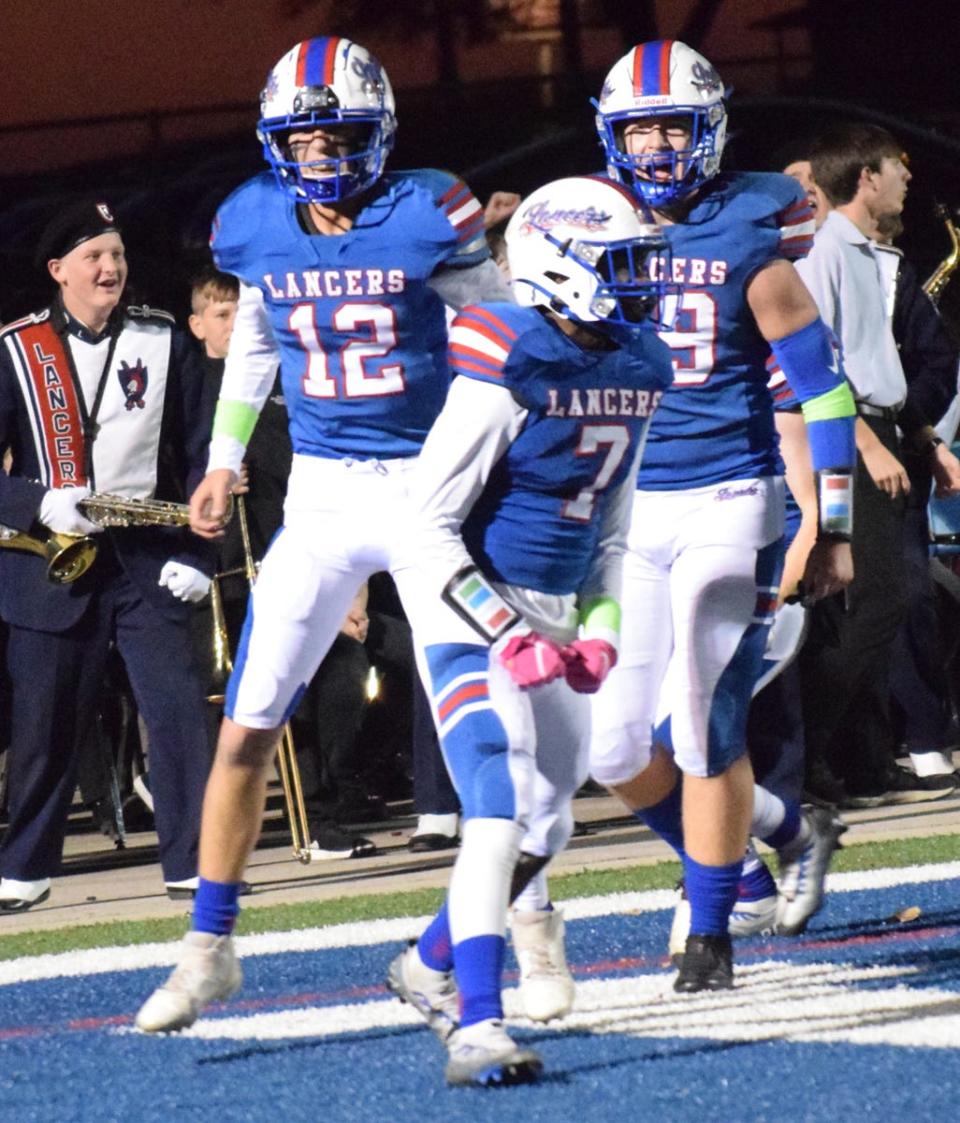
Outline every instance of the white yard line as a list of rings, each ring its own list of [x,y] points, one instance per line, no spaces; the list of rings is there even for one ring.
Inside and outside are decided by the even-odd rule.
[[[91,949],[16,959],[0,962],[0,986],[50,978],[87,975],[174,965],[180,941]],[[262,955],[397,942],[416,937],[431,918],[421,916],[357,922],[332,926],[241,936],[236,939],[237,949],[241,956]],[[960,878],[960,861],[930,865],[834,874],[828,875],[827,891],[837,893]],[[561,903],[568,921],[613,914],[636,914],[673,908],[676,894],[670,889],[572,899]]]
[[[625,1035],[642,1038],[679,1038],[751,1041],[837,1042],[956,1048],[960,1039],[960,1019],[956,991],[908,984],[920,971],[919,967],[864,967],[840,963],[792,963],[768,961],[740,966],[738,973],[742,986],[732,991],[677,995],[672,988],[672,978],[661,971],[626,977],[578,981],[574,1009],[554,1031]],[[300,1038],[323,1038],[399,1026],[423,1026],[423,1020],[409,1007],[392,999],[204,1019],[181,1036],[211,1040],[258,1041]],[[533,1026],[519,1015],[516,989],[504,991],[505,1013],[513,1024]]]

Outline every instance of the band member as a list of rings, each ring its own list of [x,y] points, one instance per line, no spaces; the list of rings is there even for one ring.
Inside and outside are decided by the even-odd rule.
[[[12,695],[8,828],[0,846],[0,911],[22,911],[46,899],[60,863],[68,813],[76,781],[77,750],[92,718],[111,640],[123,658],[149,736],[152,789],[163,873],[170,894],[190,894],[196,874],[201,799],[210,759],[202,681],[193,660],[188,629],[189,603],[205,596],[212,567],[211,547],[184,527],[135,526],[105,530],[84,515],[82,503],[94,491],[140,500],[156,498],[160,479],[176,490],[158,497],[183,501],[204,470],[207,434],[200,407],[202,377],[194,350],[165,313],[122,303],[128,269],[120,230],[106,202],[81,202],[62,210],[47,226],[38,247],[37,263],[58,285],[50,306],[7,326],[0,335],[0,445],[12,450],[10,474],[0,473],[0,523],[30,535],[91,535],[98,552],[90,570],[68,585],[49,581],[43,556],[18,549],[0,549],[0,615],[9,625],[7,659]]]

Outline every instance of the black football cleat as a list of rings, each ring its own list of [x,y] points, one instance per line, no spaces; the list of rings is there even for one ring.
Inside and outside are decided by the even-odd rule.
[[[729,935],[689,935],[673,988],[680,993],[693,993],[706,990],[715,991],[733,988],[732,946]]]

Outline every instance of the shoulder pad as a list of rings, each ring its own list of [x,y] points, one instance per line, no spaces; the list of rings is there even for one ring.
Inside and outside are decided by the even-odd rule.
[[[152,320],[173,325],[175,321],[174,317],[169,313],[163,310],[146,305],[140,306],[128,306],[125,311],[127,316],[131,318],[143,320]]]

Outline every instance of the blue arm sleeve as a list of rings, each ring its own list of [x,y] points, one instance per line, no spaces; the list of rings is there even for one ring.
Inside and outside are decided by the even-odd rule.
[[[807,425],[814,470],[837,469],[852,470],[856,457],[854,430],[856,409],[852,394],[844,376],[840,357],[822,320],[819,317],[803,328],[771,344],[774,356],[800,402]]]

